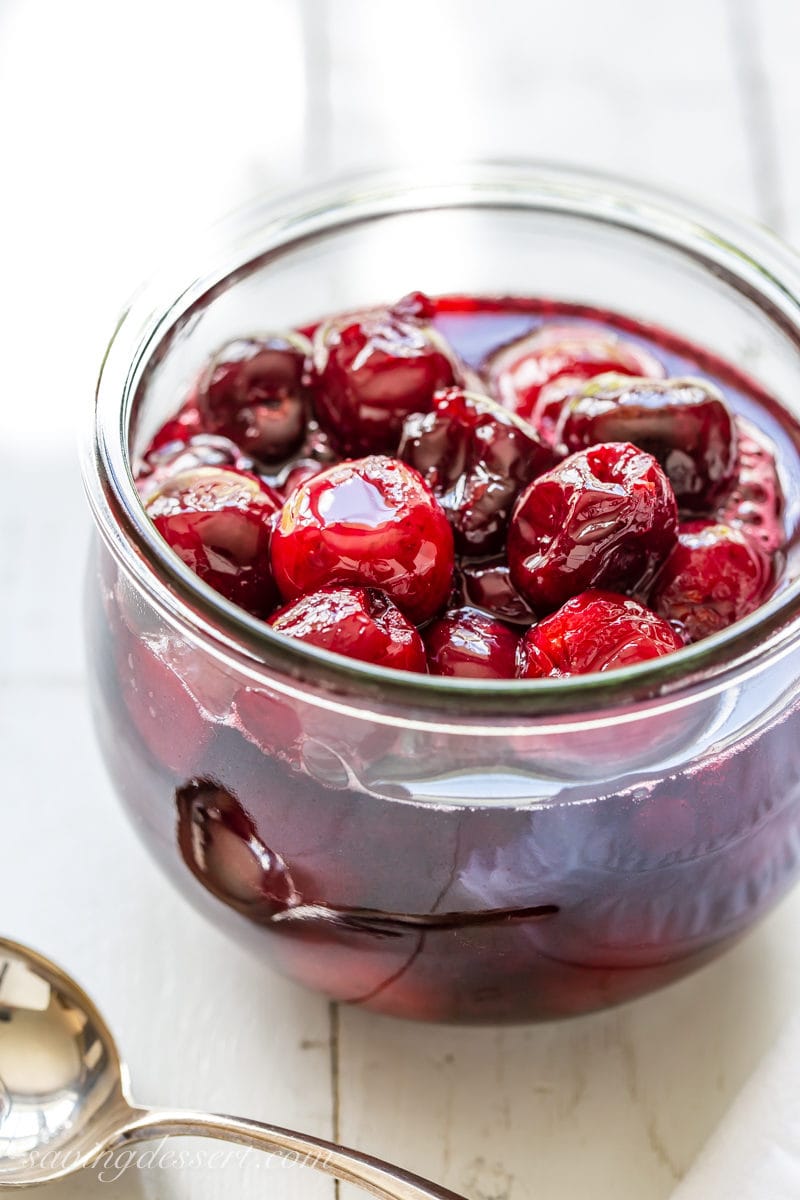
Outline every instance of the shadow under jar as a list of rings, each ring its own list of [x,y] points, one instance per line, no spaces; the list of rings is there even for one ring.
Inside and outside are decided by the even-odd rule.
[[[796,879],[800,846],[800,708],[796,680],[800,634],[797,535],[800,489],[793,426],[800,386],[800,263],[768,234],[626,183],[557,169],[518,165],[467,168],[430,184],[402,177],[364,179],[247,211],[219,229],[192,263],[140,293],[125,313],[104,360],[84,474],[98,530],[90,568],[87,617],[94,715],[107,766],[135,826],[165,871],[196,906],[291,978],[345,1002],[409,1018],[474,1022],[544,1020],[618,1003],[675,979],[720,952],[772,906]],[[219,345],[245,332],[303,326],[323,315],[390,300],[417,288],[435,294],[538,296],[620,313],[692,340],[750,376],[783,406],[790,454],[782,465],[787,542],[782,582],[767,604],[725,631],[663,658],[603,674],[558,680],[484,681],[410,675],[354,662],[282,637],[208,588],[160,541],[137,496],[130,466]]]

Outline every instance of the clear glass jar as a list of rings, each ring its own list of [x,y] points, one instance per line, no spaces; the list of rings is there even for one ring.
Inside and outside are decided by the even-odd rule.
[[[674,979],[715,955],[767,911],[797,877],[800,827],[800,710],[796,684],[800,630],[796,553],[800,479],[785,478],[789,549],[785,582],[768,604],[730,629],[668,657],[589,678],[493,682],[406,675],[351,661],[281,637],[204,586],[162,542],[143,513],[131,476],[131,459],[170,413],[205,359],[228,337],[262,328],[284,328],[410,292],[539,295],[615,310],[690,338],[749,374],[796,415],[800,390],[800,263],[767,233],[620,181],[517,163],[469,167],[432,183],[401,176],[361,179],[248,211],[216,228],[193,260],[139,293],[121,319],[103,364],[84,474],[98,530],[87,592],[90,663],[97,728],[111,776],[147,846],[189,899],[284,973],[341,1000],[406,1017],[466,1021],[530,1020],[572,1014],[624,1000]]]

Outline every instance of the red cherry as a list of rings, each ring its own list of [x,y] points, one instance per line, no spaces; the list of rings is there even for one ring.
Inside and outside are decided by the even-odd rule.
[[[686,378],[662,380],[632,379],[619,376],[603,376],[589,382],[563,408],[556,433],[556,441],[569,453],[603,442],[630,442],[651,454],[658,460],[669,478],[679,506],[693,511],[704,510],[729,486],[736,467],[737,441],[735,424],[722,394],[716,386],[703,380]]]
[[[528,626],[536,620],[535,615],[525,600],[516,589],[511,580],[507,560],[500,555],[495,559],[463,560],[458,564],[457,573],[458,596],[466,605],[484,610],[493,616],[511,624]]]
[[[589,590],[571,599],[556,612],[529,630],[520,645],[518,660],[518,675],[523,678],[557,678],[615,669],[664,655],[680,648],[685,643],[670,624],[636,601],[624,596],[600,590]]]
[[[553,464],[553,453],[541,443],[532,427],[487,398],[453,388],[435,394],[433,411],[410,415],[405,422],[398,455],[419,471],[447,514],[453,527],[456,547],[460,552],[478,555],[501,548],[513,502],[521,488]]]
[[[783,494],[778,472],[774,446],[764,434],[743,417],[737,416],[739,460],[732,491],[715,514],[718,522],[739,529],[760,544],[769,555],[775,554],[784,545],[786,537],[783,521]]]
[[[169,662],[175,650],[167,640],[152,642],[134,639],[120,646],[121,651],[117,665],[119,690],[133,725],[154,759],[172,772],[184,777],[196,771],[204,749],[212,734],[213,726],[195,697]]]
[[[450,591],[453,567],[453,538],[447,518],[418,472],[394,458],[371,456],[360,460],[343,462],[306,481],[286,502],[272,540],[272,562],[277,585],[287,602],[335,584],[371,587],[381,590],[416,624],[431,618],[444,604]]]
[[[280,482],[280,492],[284,498],[289,498],[298,487],[324,470],[327,464],[312,460],[301,460],[294,465]]]
[[[656,578],[650,597],[651,607],[663,617],[681,625],[690,641],[697,641],[726,627],[754,610],[765,599],[772,584],[773,569],[769,556],[756,541],[747,537],[743,531],[709,521],[696,521],[681,525],[678,541]]]
[[[204,426],[211,431],[229,438],[242,448],[244,452],[265,463],[277,462],[285,459],[300,446],[306,434],[308,395],[305,380],[306,361],[311,348],[309,341],[296,333],[234,339],[221,348],[200,377],[197,388],[197,404]]]
[[[499,351],[489,362],[489,377],[493,391],[506,407],[532,422],[545,441],[552,442],[557,421],[565,399],[579,389],[585,380],[607,372],[661,378],[665,373],[663,365],[641,346],[621,338],[606,329],[588,324],[545,325]]]
[[[219,900],[255,921],[268,922],[276,914],[296,904],[299,897],[285,862],[259,839],[254,822],[236,798],[212,780],[192,780],[176,792],[178,846],[183,859],[196,879]]]
[[[204,428],[194,394],[191,395],[176,415],[162,425],[152,439],[142,457],[146,469],[152,458],[160,453],[177,451],[194,437],[209,431]]]
[[[450,611],[427,628],[424,635],[430,673],[436,675],[497,679],[514,678],[518,636],[508,627],[473,609],[459,608]]]
[[[425,323],[422,301],[417,293],[391,309],[379,309],[326,322],[315,331],[312,382],[315,410],[320,425],[332,436],[344,455],[395,451],[405,418],[411,413],[430,410],[434,392],[455,383],[454,367],[446,347]]]
[[[273,691],[242,688],[236,693],[233,703],[233,726],[239,729],[246,738],[262,750],[287,762],[292,766],[299,767],[299,752],[303,737],[303,704],[290,696]]]
[[[300,641],[362,661],[400,670],[423,672],[427,670],[425,651],[420,635],[395,606],[380,591],[364,588],[334,588],[330,587],[303,597],[275,613],[269,622],[276,631]]]
[[[159,532],[180,557],[198,576],[228,599],[260,617],[268,615],[277,599],[270,566],[270,540],[280,501],[271,490],[254,476],[232,469],[203,467],[172,477],[147,502],[147,511]]]
[[[147,497],[162,487],[167,480],[173,476],[205,466],[214,467],[232,467],[242,470],[249,470],[253,465],[251,460],[243,456],[237,446],[227,438],[209,434],[195,434],[185,442],[166,443],[163,448],[151,452],[137,475],[136,484],[141,496]]]
[[[587,588],[602,587],[634,591],[650,579],[676,542],[677,508],[669,481],[654,458],[628,443],[602,444],[573,455],[531,483],[519,499],[510,524],[508,547],[509,568],[513,583],[538,613],[548,613]]]

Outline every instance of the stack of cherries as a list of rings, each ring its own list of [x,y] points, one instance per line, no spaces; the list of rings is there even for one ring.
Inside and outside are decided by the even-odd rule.
[[[596,323],[546,323],[490,355],[476,370],[466,364],[435,326],[436,303],[416,292],[392,307],[336,317],[308,331],[240,338],[225,345],[204,368],[178,414],[160,429],[140,461],[137,481],[151,519],[171,547],[208,585],[287,637],[384,667],[439,675],[487,678],[561,677],[616,668],[663,655],[724,628],[756,608],[775,585],[781,546],[780,501],[774,460],[750,427],[731,412],[719,387],[702,377],[666,378],[663,366],[646,347]]]

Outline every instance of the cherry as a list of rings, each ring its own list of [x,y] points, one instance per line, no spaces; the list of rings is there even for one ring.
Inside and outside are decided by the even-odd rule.
[[[418,472],[400,461],[385,456],[372,456],[359,460],[342,462],[304,482],[285,503],[272,540],[272,562],[276,582],[285,600],[293,601],[303,594],[336,584],[372,587],[381,590],[416,624],[431,618],[444,604],[450,591],[453,567],[453,538],[447,518]]]
[[[719,522],[739,529],[758,542],[768,554],[773,555],[781,549],[785,541],[783,518],[783,494],[779,477],[774,446],[764,434],[743,417],[737,416],[739,459],[735,482],[731,491],[715,515]]]
[[[633,599],[607,591],[588,590],[571,599],[556,612],[529,630],[520,645],[518,660],[518,676],[525,678],[555,678],[615,669],[664,655],[680,648],[685,642],[669,623]]]
[[[146,498],[161,487],[171,477],[202,466],[219,467],[233,467],[248,471],[253,465],[251,460],[243,456],[238,446],[226,438],[208,434],[194,434],[185,442],[174,441],[166,444],[160,449],[152,450],[137,475],[136,484],[141,495]]]
[[[173,451],[184,445],[194,436],[207,432],[204,428],[199,410],[196,403],[196,398],[193,393],[184,403],[178,413],[159,428],[142,456],[145,469],[154,455],[167,450]]]
[[[238,800],[212,780],[193,779],[176,791],[178,848],[189,869],[202,886],[218,899],[253,920],[266,923],[275,915],[298,903],[299,897],[285,862],[258,838],[255,824]]]
[[[308,396],[305,379],[306,361],[311,348],[309,341],[298,334],[277,334],[257,337],[242,337],[229,342],[220,349],[200,376],[197,387],[196,404],[205,428],[212,432],[230,438],[247,454],[265,463],[282,461],[300,446],[306,433]]]
[[[280,492],[284,498],[289,498],[298,487],[325,469],[325,464],[317,461],[303,459],[292,466],[280,483]]]
[[[186,564],[202,579],[226,598],[260,617],[268,615],[277,599],[270,566],[269,547],[280,499],[256,477],[238,470],[209,467],[202,467],[171,477],[147,502],[147,511],[159,532]]]
[[[772,583],[772,565],[768,555],[755,540],[748,538],[742,530],[710,521],[692,521],[681,526],[677,543],[658,574],[650,595],[651,607],[664,618],[680,624],[690,641],[696,641],[719,631],[753,611],[765,598]]]
[[[169,770],[183,776],[194,771],[213,730],[213,726],[195,697],[171,663],[172,645],[165,639],[152,642],[141,638],[121,643],[117,666],[118,687],[133,725],[154,759]]]
[[[297,640],[363,661],[400,670],[427,672],[424,644],[418,632],[382,593],[368,588],[329,587],[305,596],[281,609],[269,619],[274,630]]]
[[[621,338],[600,327],[587,324],[547,324],[500,350],[489,362],[488,372],[493,391],[506,407],[532,422],[545,441],[553,442],[556,426],[564,401],[578,390],[585,380],[607,372],[661,378],[665,373],[663,365],[641,346]]]
[[[405,420],[398,456],[419,470],[448,516],[454,531],[456,549],[463,553],[484,554],[502,547],[511,507],[521,487],[553,464],[553,453],[544,446],[532,427],[487,398],[454,387],[435,394],[431,412],[413,414]]]
[[[737,463],[737,439],[734,421],[721,392],[712,384],[701,379],[677,378],[665,380],[636,379],[606,375],[590,381],[563,408],[556,432],[556,440],[569,453],[603,442],[630,442],[651,454],[658,460],[669,478],[679,505],[685,509],[704,511],[730,485]]]
[[[571,456],[531,483],[518,500],[509,528],[508,557],[512,582],[540,615],[554,610],[573,596],[595,586],[634,591],[653,575],[676,542],[677,506],[669,481],[654,458],[628,443],[601,444]]]
[[[411,413],[429,411],[435,391],[456,383],[452,354],[426,323],[431,303],[419,294],[414,294],[390,309],[377,309],[328,321],[315,330],[312,383],[315,411],[321,427],[330,434],[344,455],[395,451],[405,418]]]
[[[302,718],[304,714],[302,704],[290,696],[271,691],[248,688],[243,688],[236,692],[233,703],[233,720],[229,723],[239,729],[246,738],[265,752],[280,758],[295,767],[299,762],[299,752],[303,738]]]
[[[436,675],[497,679],[514,678],[518,636],[505,625],[473,609],[465,607],[451,610],[427,628],[424,635],[430,673]]]
[[[511,581],[508,563],[502,555],[495,558],[471,561],[462,559],[458,566],[456,578],[460,602],[472,607],[484,610],[491,615],[509,623],[528,626],[534,622],[535,615],[525,600],[516,589]]]

